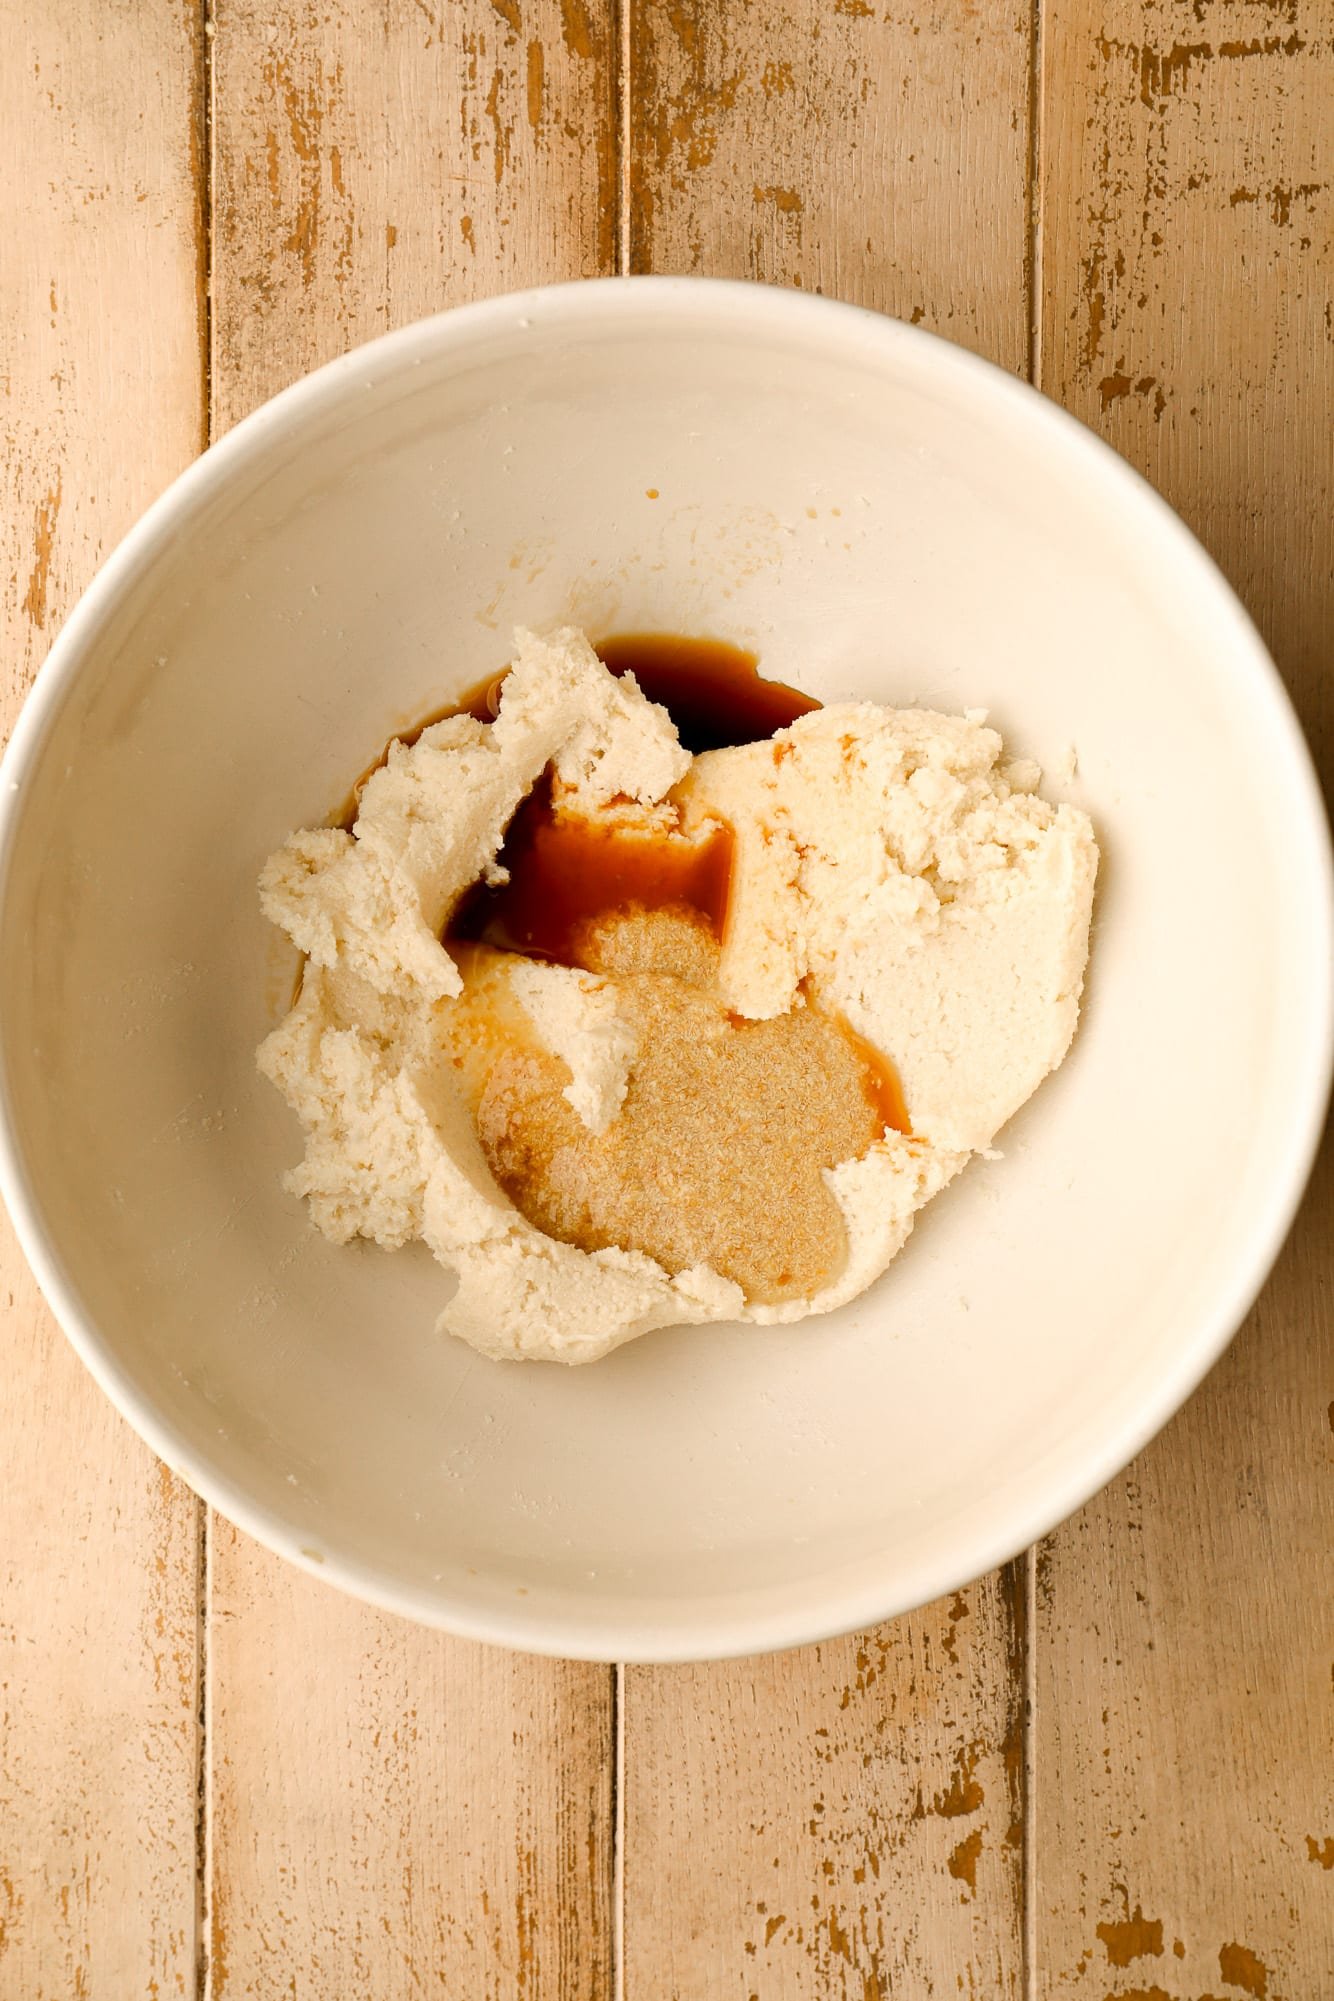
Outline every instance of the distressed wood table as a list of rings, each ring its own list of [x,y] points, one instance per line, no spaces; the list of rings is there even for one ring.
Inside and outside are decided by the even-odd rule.
[[[0,1253],[0,2001],[617,1997],[627,2001],[1046,1996],[1082,2001],[1320,2001],[1334,1995],[1332,1195],[1326,1163],[1273,1279],[1235,1346],[1182,1415],[1126,1474],[1028,1556],[943,1603],[874,1631],[775,1659],[663,1671],[546,1663],[452,1642],[359,1607],[269,1557],[176,1484],[100,1397],[56,1332],[10,1239]],[[345,347],[416,316],[515,284],[622,270],[736,274],[828,293],[919,321],[1037,381],[1141,466],[1199,532],[1254,612],[1327,766],[1334,624],[1334,3],[1294,0],[211,0],[2,0],[0,50],[0,378],[3,382],[3,695],[11,717],[61,618],[106,550],[167,481],[256,402]]]

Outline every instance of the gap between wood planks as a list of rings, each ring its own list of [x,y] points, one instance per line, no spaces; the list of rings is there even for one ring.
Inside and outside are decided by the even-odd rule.
[[[1037,1674],[1036,1645],[1039,1545],[1034,1543],[1010,1566],[1016,1574],[1016,1601],[1022,1604],[1020,1654],[1022,1685],[1016,1692],[1021,1708],[1022,1749],[1021,1967],[1024,2001],[1040,2001],[1038,1985],[1036,1826],[1036,1742]],[[1029,53],[1028,126],[1028,214],[1026,307],[1028,316],[1027,375],[1035,391],[1042,387],[1042,291],[1044,119],[1044,0],[1031,0]]]
[[[196,1995],[199,2001],[206,2001],[213,1987],[213,1797],[211,1688],[209,1672],[210,1609],[214,1544],[213,1509],[197,1498],[197,1579],[198,1605],[196,1669],[198,1681],[195,1936]],[[193,141],[199,162],[197,223],[200,368],[201,449],[206,450],[214,439],[214,331],[212,298],[214,263],[214,0],[200,0],[200,35],[196,73]]]
[[[625,1972],[625,1715],[626,1673],[625,1663],[617,1663],[613,1671],[612,1692],[612,1722],[613,1770],[612,1777],[612,1894],[610,1951],[611,2001],[626,2001]]]

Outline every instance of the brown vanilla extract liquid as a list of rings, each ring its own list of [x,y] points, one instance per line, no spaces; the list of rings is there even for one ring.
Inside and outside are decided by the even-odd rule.
[[[594,647],[608,669],[619,676],[631,672],[645,696],[668,710],[684,747],[691,753],[763,740],[822,704],[794,688],[759,676],[757,655],[725,641],[662,633],[614,635]],[[432,724],[463,713],[486,725],[496,719],[505,671],[484,680],[391,739],[411,746]],[[361,791],[368,780],[388,760],[388,743],[355,784],[336,822],[349,830],[355,820]]]
[[[668,710],[684,747],[693,754],[763,740],[821,706],[817,700],[785,684],[760,677],[757,655],[724,641],[659,633],[619,635],[600,642],[594,650],[614,674],[632,673],[643,694]]]
[[[549,782],[539,784],[511,821],[498,859],[510,880],[494,888],[480,884],[464,898],[450,922],[449,934],[568,964],[580,964],[580,935],[602,915],[628,906],[650,911],[683,906],[703,917],[717,940],[723,938],[734,844],[725,825],[689,844],[554,812]],[[684,747],[693,753],[763,740],[820,704],[798,690],[760,677],[756,655],[723,641],[653,633],[611,637],[595,648],[612,673],[631,673],[645,696],[667,709]],[[485,721],[496,714],[502,678],[472,691],[460,707]]]
[[[684,911],[702,919],[720,945],[725,931],[734,842],[725,824],[689,843],[556,812],[549,779],[543,779],[517,809],[497,858],[510,880],[495,886],[479,883],[462,898],[447,926],[446,941],[476,942],[569,966],[584,964],[583,942],[601,921],[617,911]],[[643,694],[668,710],[684,747],[692,753],[762,741],[822,704],[789,685],[760,676],[757,655],[725,641],[665,633],[614,635],[597,643],[595,651],[614,674],[632,673]],[[882,1128],[911,1133],[899,1078],[892,1063],[839,1018],[838,1025],[861,1061],[864,1094]],[[462,713],[488,725],[497,715],[504,673],[481,682],[395,739],[411,745],[431,724]],[[388,744],[355,787],[339,823],[351,829],[365,782],[387,760]]]

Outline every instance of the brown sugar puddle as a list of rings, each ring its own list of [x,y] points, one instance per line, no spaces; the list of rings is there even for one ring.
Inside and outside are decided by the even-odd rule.
[[[443,1011],[445,1049],[467,1096],[482,1149],[496,1179],[521,1213],[546,1234],[589,1251],[614,1247],[639,1249],[673,1275],[702,1262],[740,1285],[749,1301],[771,1304],[808,1297],[836,1279],[847,1255],[843,1219],[822,1172],[866,1152],[883,1131],[859,1050],[834,1018],[810,1006],[769,1021],[736,1021],[715,993],[719,945],[702,920],[680,909],[624,911],[588,926],[583,944],[586,963],[616,983],[619,1010],[638,1044],[622,1110],[601,1135],[591,1133],[563,1098],[570,1074],[493,995],[505,958],[485,947],[463,947],[464,1000]],[[491,1045],[478,1057],[477,1027]]]
[[[847,1254],[843,1219],[823,1172],[866,1151],[888,1129],[911,1132],[893,1063],[812,998],[774,1021],[752,1022],[730,1014],[715,989],[734,858],[732,831],[721,824],[692,838],[562,814],[548,777],[514,814],[498,857],[510,880],[467,893],[444,935],[465,976],[463,999],[442,1011],[442,1049],[465,1093],[488,1165],[515,1206],[543,1233],[589,1251],[613,1247],[643,1251],[674,1275],[702,1262],[739,1284],[750,1302],[775,1303],[808,1297],[836,1280]],[[644,693],[667,708],[691,752],[764,740],[820,704],[797,690],[759,677],[755,656],[721,642],[653,634],[618,636],[596,649],[614,673],[632,672]],[[563,1098],[570,1070],[538,1043],[503,983],[504,954],[515,953],[589,971],[612,982],[637,1040],[624,1105],[603,1134],[591,1133]],[[492,678],[442,713],[494,719],[501,681]]]

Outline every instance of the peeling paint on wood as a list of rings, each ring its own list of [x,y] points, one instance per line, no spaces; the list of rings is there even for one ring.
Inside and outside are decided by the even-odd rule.
[[[1334,466],[1328,449],[1332,347],[1329,271],[1334,255],[1334,201],[1329,108],[1334,99],[1334,24],[1324,0],[1192,0],[1056,0],[1045,11],[1042,382],[1149,474],[1197,530],[1239,589],[1296,692],[1329,776],[1331,705],[1327,636],[1334,623],[1334,573],[1328,527],[1334,507]]]
[[[195,1972],[198,1505],[136,1439],[80,1365],[45,1309],[5,1220],[0,1216],[0,1462],[0,1994],[18,2001],[193,1993]],[[197,450],[202,408],[196,293],[198,189],[191,152],[202,36],[197,17],[158,0],[108,11],[16,0],[5,15],[6,60],[0,71],[0,239],[4,274],[0,326],[0,382],[5,414],[0,446],[0,727],[5,734],[57,628],[104,553]]]
[[[282,1994],[298,2001],[440,1993],[487,2001],[605,1994],[610,1934],[611,1718],[607,1671],[571,1663],[550,1663],[458,1642],[363,1608],[280,1562],[222,1522],[215,1522],[209,1666],[212,1759],[209,2001]]]
[[[1041,281],[1035,355],[1044,385],[1139,463],[1203,535],[1256,614],[1333,777],[1328,638],[1334,627],[1334,472],[1331,468],[1334,30],[1323,0],[1043,0],[1039,189],[1028,187],[1034,8],[1001,0],[729,0],[326,0],[213,0],[212,203],[206,189],[203,13],[161,0],[111,10],[16,3],[0,197],[16,313],[0,320],[0,383],[5,393],[4,697],[9,713],[94,562],[207,434],[206,369],[217,430],[307,368],[404,319],[507,286],[613,268],[623,189],[632,265],[755,277],[841,295],[934,327],[1022,372],[1029,355],[1029,275]],[[625,1676],[625,2001],[866,2001],[968,1994],[990,2001],[1307,2001],[1334,1965],[1326,1763],[1334,1650],[1326,1572],[1334,1163],[1324,1163],[1273,1283],[1213,1379],[1161,1441],[1036,1555],[1032,1607],[1013,1568],[891,1627],[777,1659]],[[610,1679],[604,1671],[483,1653],[363,1611],[213,1524],[203,1930],[196,1936],[199,1511],[131,1437],[59,1341],[9,1240],[1,1248],[6,1469],[0,1520],[0,1995],[256,1995],[602,1996],[612,1990]],[[1029,274],[1029,213],[1041,221],[1041,270]]]
[[[631,11],[630,259],[632,269],[745,276],[864,302],[917,319],[1019,371],[1027,354],[1026,267],[1030,9],[1011,0],[976,0],[964,7],[825,5],[819,0],[741,0],[723,9],[701,0],[625,0]]]
[[[1134,1959],[1146,1957],[1161,1957],[1164,1951],[1162,1919],[1146,1919],[1138,1903],[1133,1913],[1123,1920],[1098,1923],[1095,1933],[1103,1944],[1109,1964],[1119,1968],[1128,1967]]]
[[[610,5],[561,0],[449,0],[434,7],[397,0],[373,15],[357,0],[339,0],[317,13],[303,5],[216,0],[213,51],[215,427],[220,430],[290,380],[355,343],[407,320],[508,287],[607,271],[614,267],[617,199]]]
[[[1191,1404],[1133,1468],[1052,1538],[1043,1555],[1036,1657],[1038,1952],[1044,1991],[1068,2001],[1131,2001],[1114,1970],[1128,1966],[1130,1991],[1196,2000],[1219,1993],[1292,2001],[1322,1991],[1334,1962],[1334,1910],[1308,1844],[1327,1816],[1334,1627],[1328,1590],[1329,1440],[1324,1418],[1334,1354],[1328,1275],[1334,1228],[1334,1175],[1325,1161],[1273,1280],[1232,1350]],[[1109,437],[1182,511],[1237,585],[1267,638],[1331,777],[1329,632],[1334,629],[1334,358],[1327,307],[1334,232],[1330,163],[1334,36],[1324,0],[1053,0],[1045,8],[1042,386]]]
[[[1022,1591],[997,1576],[889,1628],[774,1660],[626,1674],[625,1993],[728,2000],[976,1994],[994,2001],[1020,1994],[1023,1783]],[[758,278],[828,292],[925,322],[1019,370],[1028,350],[1027,212],[1029,13],[985,0],[963,9],[828,7],[815,0],[713,7],[700,0],[632,0],[629,188],[632,268]]]
[[[1021,1993],[1020,1854],[1006,1837],[1017,1812],[1004,1750],[1012,1722],[1010,1668],[1016,1645],[1006,1596],[994,1577],[917,1615],[859,1636],[768,1659],[670,1670],[630,1669],[626,1676],[625,1911],[626,1993],[744,2001],[750,1993],[825,2001],[848,1997],[974,1993],[994,2001]]]
[[[484,2001],[606,1993],[611,1935],[611,1674],[600,1667],[550,1663],[457,1643],[368,1610],[299,1575],[216,1520],[212,1523],[209,1674],[210,1796],[208,2001],[281,1993],[297,2001],[442,1992]],[[609,11],[546,0],[447,0],[431,9],[394,0],[380,13],[343,0],[315,14],[301,1],[217,0],[215,25],[214,392],[217,428],[328,356],[416,316],[508,287],[609,269],[615,202]]]

